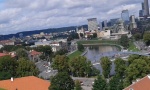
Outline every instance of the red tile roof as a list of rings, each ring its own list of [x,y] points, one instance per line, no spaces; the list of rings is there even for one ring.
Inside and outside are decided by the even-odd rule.
[[[33,49],[30,53],[30,55],[35,56],[36,55],[40,55],[41,53],[42,52],[38,52],[34,50]]]
[[[10,54],[0,53],[0,57],[6,56]]]
[[[122,90],[150,90],[150,75],[148,75],[143,78],[132,84],[126,88]]]
[[[45,80],[43,80],[34,76],[29,76],[27,77],[17,78],[12,81],[10,80],[4,80],[0,81],[0,88],[3,88],[7,90],[48,90],[49,85],[50,87],[50,82],[49,82]]]

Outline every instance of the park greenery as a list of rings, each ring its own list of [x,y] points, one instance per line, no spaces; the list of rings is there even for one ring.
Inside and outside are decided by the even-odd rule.
[[[150,32],[145,32],[143,36],[143,39],[146,44],[146,45],[150,45]]]
[[[116,72],[114,76],[108,77],[110,74],[110,68],[109,68],[111,65],[109,61],[111,61],[107,58],[109,57],[104,57],[99,61],[101,61],[102,69],[103,69],[101,79],[100,76],[96,79],[94,84],[93,86],[93,90],[121,90],[126,87],[130,85],[134,81],[137,79],[142,78],[148,74],[149,74],[150,70],[150,58],[146,56],[132,55],[131,55],[129,56],[127,61],[124,61],[124,60],[120,58],[116,58],[115,62],[114,60],[115,68],[115,72]],[[104,83],[98,86],[98,82],[100,83],[101,81],[101,84],[103,79],[104,81],[102,82],[106,82],[106,80],[108,80],[109,78],[109,82],[106,83],[107,84]],[[103,88],[106,87],[107,85],[107,88],[105,89],[101,89],[103,86]]]

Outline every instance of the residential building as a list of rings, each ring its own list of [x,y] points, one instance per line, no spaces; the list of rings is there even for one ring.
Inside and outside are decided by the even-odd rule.
[[[98,25],[97,18],[89,18],[88,21],[88,31],[91,31],[96,30],[97,32],[98,28]]]
[[[0,88],[2,88],[8,90],[48,90],[49,85],[50,87],[50,82],[45,80],[43,80],[34,76],[29,76],[25,77],[17,78],[12,78],[9,80],[1,80],[0,83]]]
[[[108,27],[107,26],[107,20],[104,20],[102,23],[102,28]]]
[[[38,52],[34,50],[32,50],[29,52],[29,56],[30,56],[32,61],[36,62],[40,60],[40,56],[43,54],[40,52]]]
[[[124,89],[122,90],[150,90],[150,75],[145,76],[144,78],[140,79],[138,79],[132,82],[132,84]]]
[[[14,41],[10,40],[2,40],[1,42],[0,40],[0,45],[14,45],[15,44]]]

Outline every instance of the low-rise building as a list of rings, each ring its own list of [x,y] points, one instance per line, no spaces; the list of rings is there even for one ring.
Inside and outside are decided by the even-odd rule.
[[[2,40],[1,42],[0,40],[0,45],[14,45],[15,44],[14,41],[10,40]]]
[[[32,50],[29,52],[30,58],[31,56],[32,61],[36,62],[40,60],[40,56],[43,54],[40,52],[38,52],[34,50]]]

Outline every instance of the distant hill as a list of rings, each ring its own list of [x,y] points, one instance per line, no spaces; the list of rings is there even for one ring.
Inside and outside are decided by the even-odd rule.
[[[0,40],[5,40],[13,37],[14,35],[17,39],[18,38],[20,33],[22,33],[24,37],[25,36],[30,36],[34,34],[39,34],[41,32],[48,33],[61,32],[72,30],[76,30],[76,27],[78,26],[71,26],[69,27],[55,28],[46,29],[38,30],[27,31],[19,32],[15,34],[4,35],[0,35]],[[81,28],[82,27],[87,29],[89,27],[87,25],[83,25],[78,28]]]

